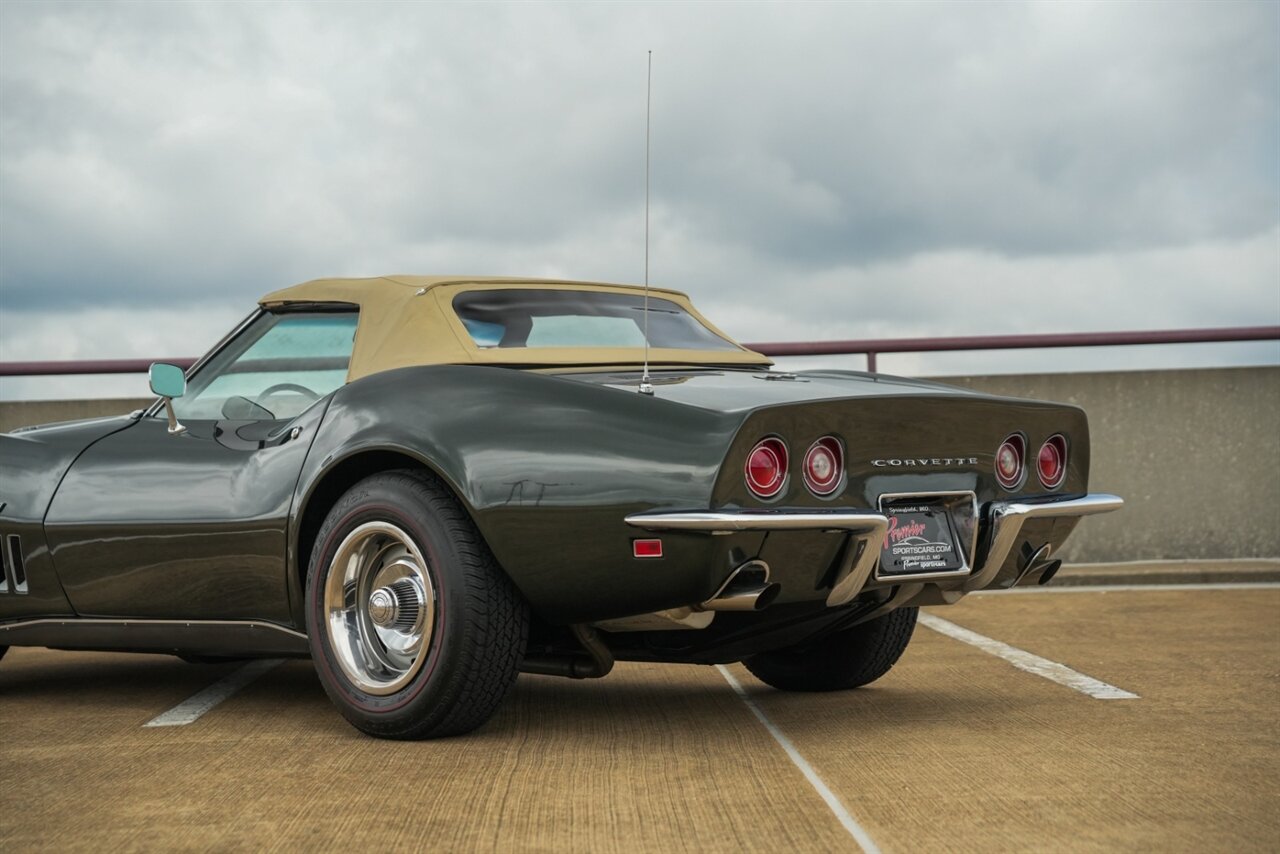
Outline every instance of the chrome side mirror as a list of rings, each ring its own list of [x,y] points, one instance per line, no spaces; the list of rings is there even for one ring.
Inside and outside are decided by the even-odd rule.
[[[151,391],[163,399],[169,423],[168,432],[175,435],[185,432],[186,428],[177,421],[172,402],[174,398],[182,397],[186,390],[185,374],[182,369],[174,365],[162,363],[153,363],[149,369],[149,381]]]

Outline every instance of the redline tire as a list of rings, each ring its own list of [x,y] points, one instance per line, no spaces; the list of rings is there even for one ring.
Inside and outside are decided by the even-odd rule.
[[[779,690],[805,692],[823,692],[849,689],[868,684],[885,675],[896,663],[910,642],[917,619],[918,608],[907,606],[807,645],[762,653],[749,657],[743,662],[749,671],[763,682]]]
[[[526,647],[529,617],[526,603],[497,564],[471,520],[446,488],[427,472],[400,470],[375,474],[355,485],[333,506],[318,534],[306,581],[307,630],[313,661],[326,693],[351,724],[368,735],[396,739],[424,739],[463,734],[481,726],[494,714],[514,683]]]

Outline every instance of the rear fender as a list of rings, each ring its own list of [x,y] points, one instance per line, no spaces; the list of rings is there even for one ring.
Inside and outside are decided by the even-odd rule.
[[[734,544],[695,535],[672,535],[661,560],[634,559],[631,543],[640,534],[623,521],[628,514],[659,508],[699,508],[710,502],[713,483],[742,416],[699,409],[615,388],[574,382],[532,372],[481,366],[431,366],[398,369],[357,380],[337,392],[319,429],[300,478],[292,527],[296,578],[302,570],[297,544],[302,520],[327,473],[357,453],[397,453],[431,470],[454,491],[501,565],[541,617],[551,622],[579,622],[671,607],[704,598],[725,573]]]

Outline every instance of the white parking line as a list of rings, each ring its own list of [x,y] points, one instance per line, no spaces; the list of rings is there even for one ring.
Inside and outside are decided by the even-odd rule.
[[[1005,590],[984,590],[974,591],[971,595],[1034,594],[1041,593],[1096,593],[1119,592],[1172,591],[1204,591],[1266,589],[1280,589],[1280,582],[1220,582],[1216,583],[1191,583],[1092,585],[1037,586],[1012,588]]]
[[[251,662],[167,711],[147,722],[144,727],[181,726],[190,724],[259,677],[281,664],[284,659],[264,659]]]
[[[879,854],[880,850],[870,836],[857,822],[842,803],[790,741],[747,694],[742,686],[724,665],[716,665],[728,683],[778,743],[822,798],[841,824],[866,854]]]
[[[930,614],[920,612],[918,618],[920,623],[937,632],[972,645],[990,654],[1006,660],[1021,670],[1037,675],[1095,698],[1104,700],[1125,699],[1140,699],[1138,695],[1088,676],[1063,665],[977,633]]]

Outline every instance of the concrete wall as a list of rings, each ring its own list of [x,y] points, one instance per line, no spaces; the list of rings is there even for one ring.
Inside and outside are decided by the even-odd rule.
[[[155,398],[138,399],[74,400],[50,401],[0,401],[0,433],[10,431],[21,426],[125,414],[150,405]]]
[[[1101,562],[1171,558],[1175,559],[1280,557],[1280,367],[948,378],[941,381],[999,394],[1072,403],[1083,407],[1089,416],[1092,447],[1091,490],[1121,495],[1128,503],[1122,511],[1082,521],[1061,555],[1069,562]]]
[[[1122,512],[1084,520],[1062,554],[1069,562],[1106,562],[1154,559],[1280,558],[1280,367],[1172,371],[1026,375],[950,378],[942,381],[1004,395],[1061,401],[1082,406],[1089,414],[1093,446],[1091,488],[1124,496],[1128,504]],[[26,424],[126,413],[150,402],[136,400],[0,402],[0,431]]]

